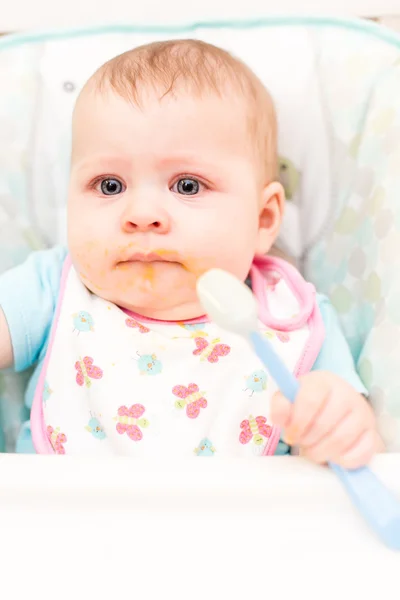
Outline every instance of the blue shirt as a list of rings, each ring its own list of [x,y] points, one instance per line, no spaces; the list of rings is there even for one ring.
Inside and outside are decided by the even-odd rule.
[[[57,247],[50,250],[36,252],[30,255],[25,263],[7,272],[0,277],[0,305],[5,315],[10,332],[14,355],[14,369],[18,372],[23,371],[36,364],[36,368],[26,390],[26,407],[31,408],[36,387],[48,346],[50,332],[58,298],[63,264],[68,251],[62,247]],[[324,342],[312,370],[326,370],[337,374],[349,383],[359,392],[366,395],[366,390],[357,374],[351,353],[342,331],[335,311],[326,297],[317,294],[317,299],[325,327],[325,337]],[[33,452],[29,423],[26,423],[22,429],[17,450],[21,452]],[[279,451],[285,452],[288,448],[281,444]]]

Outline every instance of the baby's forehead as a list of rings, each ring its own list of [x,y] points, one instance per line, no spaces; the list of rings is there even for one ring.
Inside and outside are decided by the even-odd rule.
[[[191,119],[194,128],[196,121],[210,121],[210,126],[217,127],[230,120],[235,129],[242,129],[246,122],[250,107],[249,101],[241,95],[230,93],[228,89],[220,93],[206,89],[200,94],[183,88],[175,90],[173,94],[161,95],[160,90],[149,86],[143,86],[137,93],[137,102],[126,94],[121,94],[114,90],[111,86],[99,88],[91,84],[83,89],[76,103],[73,115],[73,122],[86,128],[95,121],[96,115],[98,120],[105,119],[116,113],[124,113],[127,123],[140,120],[150,123],[155,120],[166,118],[165,125],[169,124],[167,119],[179,117]],[[164,127],[158,132],[162,135]]]
[[[251,148],[246,116],[246,108],[241,100],[228,101],[226,98],[211,92],[200,96],[184,92],[162,98],[152,92],[146,99],[142,98],[140,107],[113,91],[86,90],[79,99],[74,114],[73,141],[73,159],[94,152],[100,147],[105,154],[126,154],[133,157],[140,151],[141,156],[154,155],[154,162],[162,157],[166,160],[168,152],[182,156],[197,156],[219,151],[228,154],[235,152],[239,145],[245,152]]]
[[[276,171],[276,121],[273,103],[269,93],[256,76],[249,71],[243,71],[243,67],[238,75],[234,70],[223,70],[210,80],[206,77],[199,78],[191,73],[184,73],[171,82],[169,78],[165,80],[153,76],[145,77],[141,71],[133,75],[125,67],[118,69],[116,64],[112,68],[107,65],[94,74],[83,89],[77,101],[74,113],[74,125],[73,138],[80,137],[80,129],[87,127],[86,115],[90,116],[95,106],[99,115],[112,112],[120,104],[132,106],[148,117],[151,113],[150,106],[166,112],[172,100],[174,108],[186,105],[190,99],[193,121],[200,121],[200,116],[204,117],[205,105],[210,112],[210,126],[220,129],[219,118],[226,122],[228,118],[232,121],[232,125],[237,131],[245,127],[246,138],[253,146],[262,165],[272,165],[272,171]]]

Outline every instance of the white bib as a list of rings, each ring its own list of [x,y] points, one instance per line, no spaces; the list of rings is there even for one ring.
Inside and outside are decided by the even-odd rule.
[[[37,389],[31,417],[33,440],[38,453],[129,455],[140,457],[204,455],[247,457],[274,454],[281,432],[269,421],[270,398],[277,387],[246,341],[211,322],[171,323],[160,322],[133,315],[87,291],[68,258],[64,267],[59,301],[48,351]],[[282,261],[268,258],[256,261],[251,270],[252,286],[260,305],[260,328],[293,373],[299,375],[310,369],[321,347],[323,332],[312,286],[304,282],[297,271]]]

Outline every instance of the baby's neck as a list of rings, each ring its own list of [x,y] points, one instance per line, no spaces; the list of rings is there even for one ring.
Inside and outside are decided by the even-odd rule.
[[[143,317],[150,320],[175,322],[194,321],[204,318],[204,310],[199,302],[193,302],[174,307],[170,307],[163,309],[155,309],[144,307],[119,307],[131,316],[138,318]]]

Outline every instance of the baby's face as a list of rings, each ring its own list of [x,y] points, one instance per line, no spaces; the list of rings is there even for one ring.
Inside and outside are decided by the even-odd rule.
[[[225,269],[244,280],[257,250],[261,205],[263,192],[242,105],[211,95],[197,100],[184,94],[178,97],[166,97],[161,101],[149,95],[142,110],[110,91],[104,94],[89,90],[80,98],[74,115],[72,165],[69,198],[68,231],[70,251],[74,265],[86,286],[94,293],[120,306],[153,318],[177,320],[191,318],[202,314],[196,295],[195,283],[200,274],[213,267]]]

